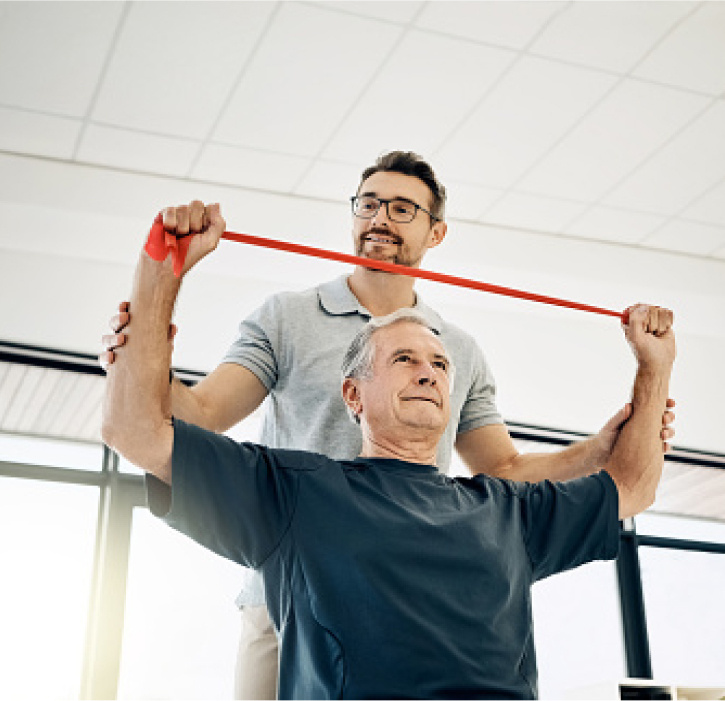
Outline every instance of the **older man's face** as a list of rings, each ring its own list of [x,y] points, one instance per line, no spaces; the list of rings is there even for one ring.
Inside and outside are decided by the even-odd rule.
[[[368,424],[372,435],[409,436],[411,429],[441,436],[447,425],[450,415],[450,404],[449,361],[447,353],[439,340],[428,328],[412,322],[399,322],[379,330],[374,334],[375,352],[372,378],[359,382],[360,414],[361,420]]]

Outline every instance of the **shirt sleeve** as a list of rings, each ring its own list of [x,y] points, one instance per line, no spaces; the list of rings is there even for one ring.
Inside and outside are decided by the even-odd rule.
[[[289,470],[280,465],[274,450],[248,443],[238,443],[229,438],[175,419],[170,508],[164,513],[169,506],[157,481],[148,488],[149,505],[153,514],[161,516],[171,526],[213,552],[245,566],[259,568],[278,546],[291,522],[298,486],[296,470]]]
[[[520,485],[523,492],[521,503],[525,542],[532,566],[534,581],[594,560],[614,559],[617,555],[619,544],[618,509],[618,491],[610,476],[603,471],[594,475],[565,482],[553,483],[548,481],[527,485]]]
[[[475,341],[471,341],[469,353],[473,363],[470,386],[460,415],[457,433],[464,433],[483,426],[493,424],[504,424],[503,419],[496,406],[496,386],[493,374],[479,346]]]
[[[269,392],[276,385],[279,374],[278,351],[278,338],[280,322],[276,299],[272,297],[240,323],[238,336],[222,359],[221,363],[235,363],[245,367],[255,374]]]

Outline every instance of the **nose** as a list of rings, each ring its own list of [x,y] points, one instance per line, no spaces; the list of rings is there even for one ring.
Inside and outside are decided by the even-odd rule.
[[[389,222],[388,212],[387,208],[387,204],[383,202],[374,216],[371,220],[371,226],[388,226]]]
[[[421,363],[417,383],[421,386],[435,386],[437,382],[434,369],[429,363]]]

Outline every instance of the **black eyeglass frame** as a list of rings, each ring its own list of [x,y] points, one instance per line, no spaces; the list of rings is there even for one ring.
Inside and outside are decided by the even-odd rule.
[[[397,223],[410,223],[415,219],[419,210],[428,214],[432,221],[437,222],[442,220],[423,207],[412,201],[399,197],[388,199],[381,198],[370,195],[363,196],[378,202],[378,207],[368,216],[359,215],[355,210],[356,201],[360,199],[361,195],[355,195],[350,197],[351,207],[353,215],[359,218],[370,219],[376,216],[383,204],[385,205],[388,218]],[[395,201],[402,201],[415,207],[415,212],[413,216],[410,220],[402,222],[397,220],[390,216],[390,212],[389,207],[390,203]]]

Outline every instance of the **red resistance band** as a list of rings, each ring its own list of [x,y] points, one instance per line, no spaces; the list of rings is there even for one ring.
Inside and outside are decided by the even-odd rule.
[[[621,312],[501,286],[383,261],[365,258],[314,247],[245,234],[225,231],[222,235],[222,239],[303,255],[356,265],[372,269],[443,283],[475,290],[615,317],[621,319],[623,324],[628,324],[629,315],[628,310]],[[154,260],[164,260],[171,251],[175,275],[180,275],[188,247],[189,236],[179,238],[164,231],[161,214],[154,221],[145,249]]]

